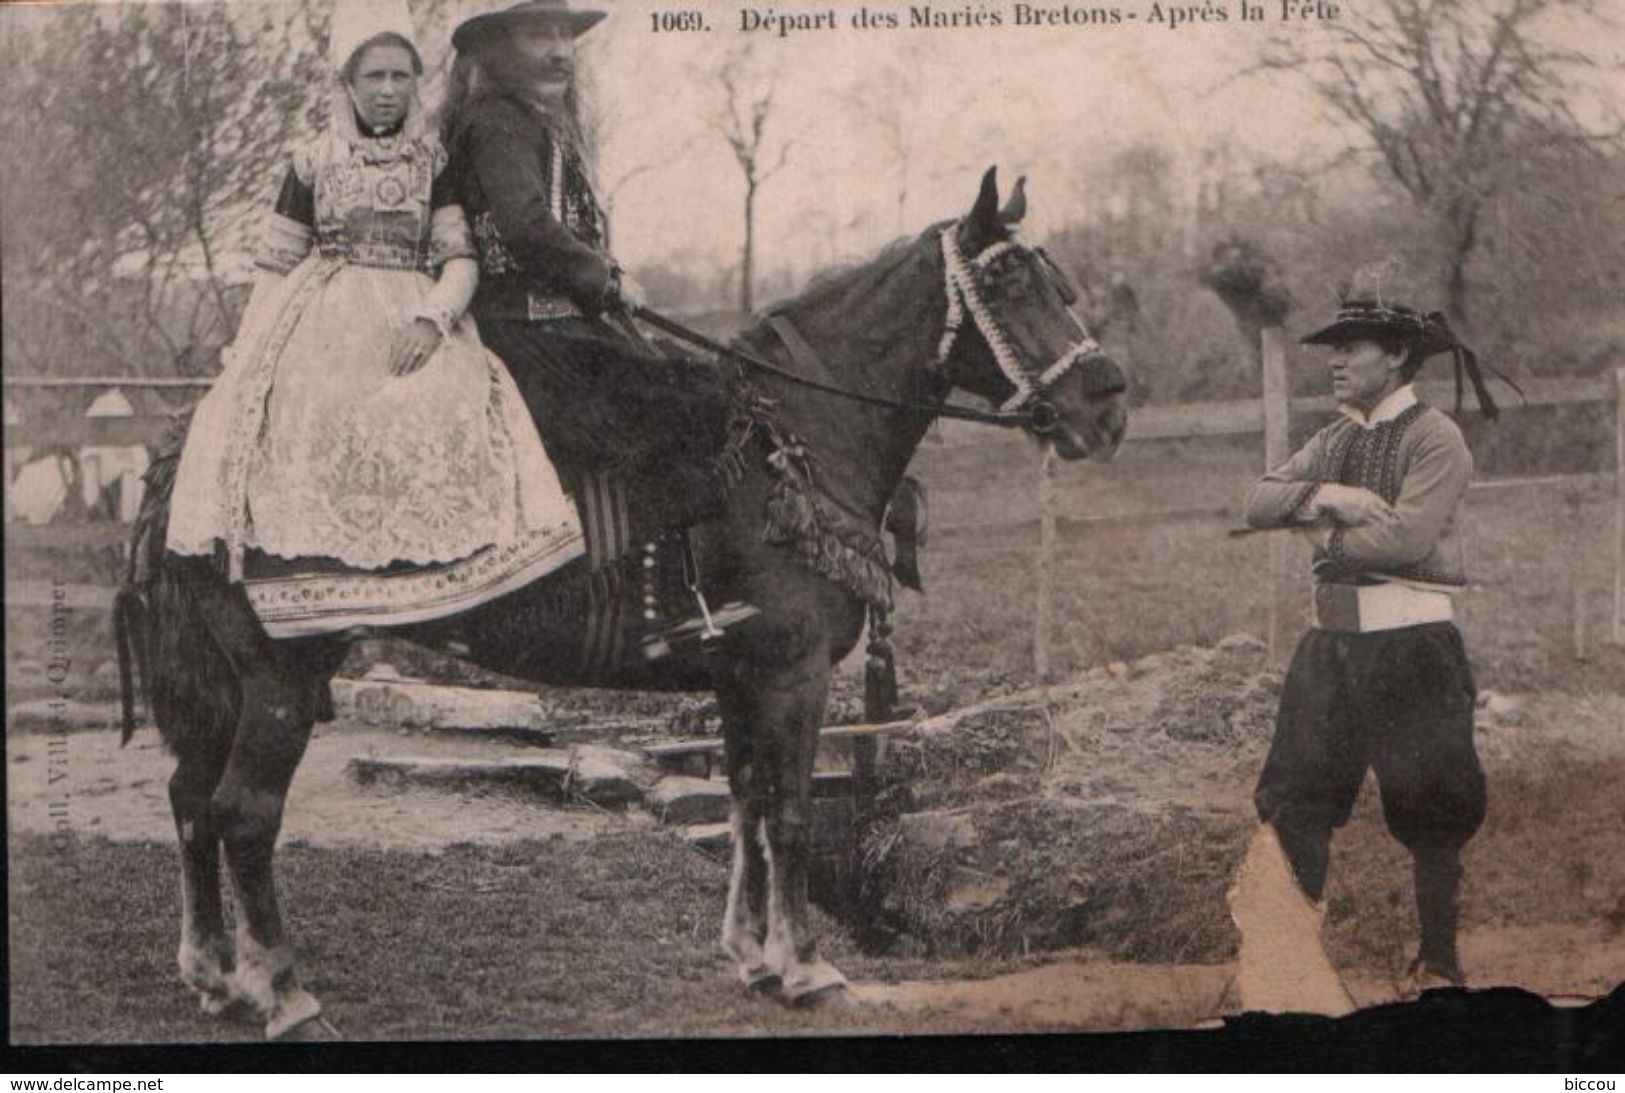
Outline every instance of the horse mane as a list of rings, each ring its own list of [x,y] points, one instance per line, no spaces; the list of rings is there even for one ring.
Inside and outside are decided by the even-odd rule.
[[[801,292],[765,309],[787,315],[807,334],[822,322],[834,321],[840,332],[842,356],[871,362],[897,349],[903,342],[916,340],[933,348],[941,334],[940,320],[922,324],[916,299],[902,300],[901,296],[918,294],[918,280],[928,275],[933,290],[942,283],[941,259],[936,243],[941,231],[950,221],[936,223],[918,235],[900,237],[887,244],[876,256],[855,263],[833,267],[815,274]],[[740,333],[753,344],[774,343],[778,339],[763,317]]]

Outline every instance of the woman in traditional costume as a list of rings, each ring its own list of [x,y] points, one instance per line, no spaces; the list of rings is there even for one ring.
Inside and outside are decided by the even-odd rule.
[[[329,49],[338,82],[328,131],[294,153],[257,259],[258,281],[219,380],[195,415],[177,475],[166,546],[175,554],[221,557],[273,638],[423,622],[460,613],[562,567],[583,552],[581,529],[512,380],[464,316],[479,279],[474,247],[439,141],[423,129],[415,89],[422,70],[404,0],[348,1],[337,8]]]

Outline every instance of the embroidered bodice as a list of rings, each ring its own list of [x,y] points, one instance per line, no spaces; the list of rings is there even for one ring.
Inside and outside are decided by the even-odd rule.
[[[314,247],[325,258],[353,265],[432,272],[452,258],[475,256],[466,221],[446,171],[447,156],[434,139],[404,135],[347,139],[328,134],[294,152],[258,261],[262,267],[286,273]]]

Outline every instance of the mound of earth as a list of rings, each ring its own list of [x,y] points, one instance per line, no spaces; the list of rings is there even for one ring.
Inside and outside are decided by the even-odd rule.
[[[1268,667],[1262,642],[1239,634],[1210,649],[1187,647],[1092,671],[1074,683],[998,700],[936,732],[893,744],[883,773],[894,785],[862,839],[858,920],[870,945],[920,955],[1004,954],[1087,946],[1121,959],[1174,963],[1222,959],[1234,952],[1235,938],[1222,897],[1254,823],[1249,794],[1273,724],[1281,677]]]

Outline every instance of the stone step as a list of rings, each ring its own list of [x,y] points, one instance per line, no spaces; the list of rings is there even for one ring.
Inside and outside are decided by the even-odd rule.
[[[534,750],[522,754],[481,759],[411,756],[353,758],[347,768],[351,777],[360,785],[415,785],[456,790],[482,786],[500,786],[535,793],[553,800],[583,799],[601,807],[619,807],[641,802],[649,774],[637,756],[596,748],[584,755],[585,749]]]
[[[718,823],[728,820],[731,803],[731,794],[725,780],[703,779],[679,775],[671,775],[661,778],[645,797],[645,806],[664,823],[677,826]]]
[[[336,710],[341,717],[364,724],[395,728],[487,730],[539,733],[549,733],[550,710],[535,693],[446,686],[396,678],[368,678],[357,680],[342,679],[333,681],[332,688]]]
[[[730,848],[732,843],[732,824],[727,822],[694,824],[683,827],[679,833],[684,842],[698,849],[711,851],[726,850]]]

